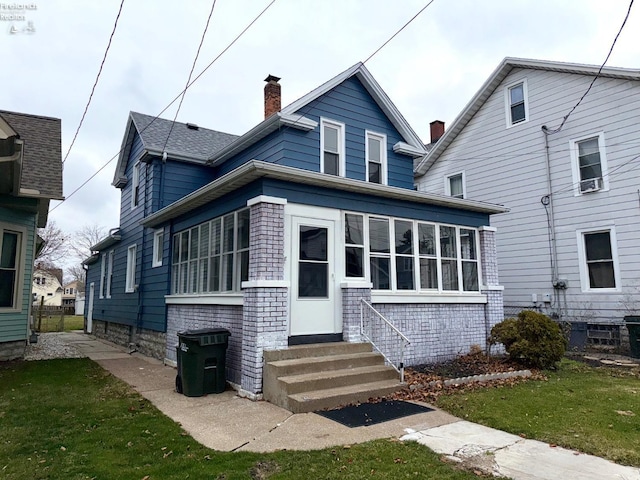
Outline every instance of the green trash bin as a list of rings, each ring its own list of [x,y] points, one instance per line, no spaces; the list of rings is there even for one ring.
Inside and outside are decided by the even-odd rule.
[[[178,332],[177,361],[176,391],[190,397],[197,397],[212,393],[223,393],[226,387],[225,365],[226,361],[226,352],[228,345],[229,330],[222,328],[208,328],[204,329],[190,330]]]
[[[629,334],[630,351],[630,355],[634,358],[640,358],[640,316],[625,316],[624,318]]]

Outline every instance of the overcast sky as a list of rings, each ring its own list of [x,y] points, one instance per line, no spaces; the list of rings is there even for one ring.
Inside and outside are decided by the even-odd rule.
[[[628,9],[629,0],[436,0],[420,16],[365,65],[423,140],[429,141],[429,122],[438,118],[449,125],[503,58],[507,56],[601,65]],[[426,4],[428,0],[277,0],[255,25],[189,89],[177,120],[235,134],[244,133],[263,119],[263,80],[269,73],[282,78],[283,107],[347,68],[370,55]],[[119,24],[83,127],[64,167],[64,190],[66,197],[119,151],[129,110],[156,115],[183,89],[212,3],[205,0],[125,0]],[[0,69],[1,109],[61,118],[63,156],[69,147],[92,88],[121,0],[82,1],[62,0],[36,0],[30,3],[37,9],[15,12],[25,17],[12,22],[4,16],[12,12],[0,8],[0,41],[4,66]],[[89,184],[58,207],[49,215],[67,234],[86,224],[98,224],[108,228],[119,226],[120,191],[112,187],[115,159]],[[218,0],[195,72],[201,72],[271,0]],[[640,69],[640,6],[636,4],[607,65]],[[172,120],[177,103],[162,116]]]

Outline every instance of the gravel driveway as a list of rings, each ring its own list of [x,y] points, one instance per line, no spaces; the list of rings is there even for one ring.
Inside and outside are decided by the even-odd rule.
[[[63,341],[62,333],[54,332],[56,333],[45,333],[39,334],[37,343],[27,345],[25,353],[25,360],[43,360],[59,358],[80,358],[84,356],[74,347]]]

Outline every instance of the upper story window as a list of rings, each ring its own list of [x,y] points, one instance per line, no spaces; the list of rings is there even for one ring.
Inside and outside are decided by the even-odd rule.
[[[134,164],[132,175],[131,205],[131,209],[135,208],[139,205],[140,187],[140,173],[141,165],[139,161]]]
[[[505,90],[505,105],[507,121],[507,128],[508,128],[517,124],[527,122],[529,113],[528,104],[527,79],[507,86]]]
[[[572,167],[574,184],[576,185],[575,192],[576,195],[585,194],[608,189],[607,163],[604,145],[604,132],[598,134],[570,141],[570,149],[572,157]]]
[[[248,280],[249,264],[249,233],[250,209],[242,209],[196,226],[173,235],[172,258],[172,294],[186,294],[232,292],[240,292],[241,282]]]
[[[18,293],[21,290],[18,287],[20,280],[19,278],[22,247],[22,241],[23,235],[21,232],[5,229],[0,224],[0,309],[19,309],[21,303]]]
[[[466,193],[465,176],[464,172],[454,174],[445,177],[445,194],[453,197],[463,199],[466,197]]]
[[[324,173],[339,176],[345,176],[345,124],[321,118],[321,148],[320,171]]]
[[[346,278],[370,278],[374,290],[399,291],[416,291],[479,292],[479,274],[478,237],[476,229],[417,221],[351,213],[345,213],[345,242]]]
[[[110,250],[108,254],[108,259],[106,273],[106,298],[111,298],[111,293],[113,273],[114,250]]]
[[[581,283],[583,291],[618,291],[620,284],[615,231],[612,227],[604,229],[593,229],[578,231],[578,249],[580,260]]]
[[[365,131],[366,141],[365,147],[366,169],[366,177],[368,182],[387,185],[387,169],[386,146],[386,135]]]

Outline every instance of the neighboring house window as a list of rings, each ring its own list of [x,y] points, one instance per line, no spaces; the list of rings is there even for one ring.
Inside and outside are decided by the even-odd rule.
[[[345,137],[345,127],[342,123],[321,119],[321,153],[322,155],[320,164],[321,172],[324,173],[339,176],[345,176],[345,145],[344,141]]]
[[[459,173],[455,174],[445,177],[445,194],[455,198],[465,199],[466,195],[465,176],[463,171]]]
[[[0,309],[15,309],[20,308],[21,301],[18,298],[20,270],[22,247],[22,232],[4,229],[0,225]]]
[[[462,292],[478,292],[480,288],[480,280],[477,230],[469,228],[377,216],[368,216],[352,213],[345,213],[345,240],[346,276],[350,278],[370,278],[374,290],[402,291],[407,290]]]
[[[582,286],[583,291],[619,290],[620,284],[615,231],[613,228],[608,229],[592,230],[578,232],[578,250],[581,264],[580,266]]]
[[[111,298],[112,279],[113,275],[113,268],[114,252],[112,249],[108,254],[108,259],[106,277],[106,298]]]
[[[164,229],[154,231],[153,244],[153,248],[152,267],[157,267],[162,266],[163,255],[164,235]]]
[[[106,253],[101,254],[101,266],[100,283],[99,298],[103,299],[105,294],[106,280]]]
[[[517,124],[526,122],[528,119],[528,101],[527,82],[524,80],[506,87],[505,94],[505,104],[507,120],[507,128]]]
[[[576,184],[575,194],[578,195],[594,192],[608,188],[607,164],[604,143],[604,133],[601,133],[587,137],[570,141],[570,148],[572,159],[572,167],[574,183]]]
[[[175,295],[205,293],[236,292],[241,291],[241,282],[248,280],[249,262],[249,239],[250,213],[249,209],[243,209],[212,220],[175,234],[172,243],[172,283],[171,292]]]
[[[131,203],[131,208],[133,209],[139,205],[140,187],[140,170],[141,166],[140,162],[136,162],[133,167],[132,180]]]
[[[366,132],[366,144],[365,148],[366,166],[366,177],[368,182],[387,185],[387,169],[386,146],[386,136],[370,132]]]
[[[135,288],[136,286],[135,281],[136,273],[137,247],[135,244],[130,246],[127,251],[127,264],[126,268],[125,291],[126,293],[130,293],[135,292]]]

